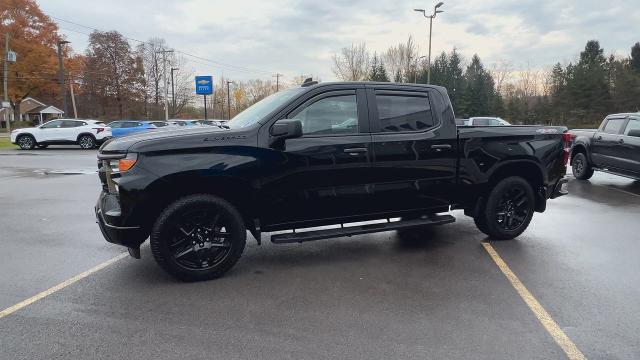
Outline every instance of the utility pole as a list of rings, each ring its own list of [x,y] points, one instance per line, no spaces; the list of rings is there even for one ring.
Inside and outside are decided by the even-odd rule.
[[[228,115],[228,119],[226,120],[230,120],[231,119],[230,116],[230,84],[232,83],[236,84],[232,81],[227,80],[226,82],[227,86],[227,95]]]
[[[65,79],[64,70],[64,66],[62,56],[62,45],[70,43],[69,41],[61,40],[63,41],[58,41],[57,46],[57,51],[59,66],[59,77],[60,91],[63,101],[64,117],[68,117],[69,115],[66,90],[64,84],[64,77]]]
[[[69,80],[70,92],[73,110],[74,114],[74,118],[76,119],[78,118],[76,105],[72,77],[70,73],[69,76]]]
[[[445,3],[440,2],[434,6],[433,15],[426,15],[426,10],[422,9],[414,9],[414,11],[422,13],[424,17],[429,19],[429,36],[428,57],[428,75],[427,84],[431,84],[431,51],[432,29],[433,20],[438,13],[442,13],[444,10],[437,10]]]
[[[277,73],[276,74],[272,76],[276,77],[276,92],[280,91],[279,90],[279,78],[284,75],[283,74]]]
[[[173,53],[173,50],[159,50],[161,51],[156,51],[156,53],[162,53],[163,57],[163,79],[165,91],[165,121],[169,121],[169,117],[168,106],[169,108],[168,99],[168,81],[166,63],[166,53]]]
[[[3,82],[4,100],[7,104],[9,102],[8,89],[8,70],[9,42],[10,34],[6,32],[5,37],[5,46],[4,59],[3,78]],[[11,107],[7,107],[5,111],[5,117],[6,123],[7,133],[11,133],[10,120],[11,114],[9,114]]]
[[[178,68],[173,68],[173,66],[170,70],[171,74],[171,79],[172,99],[172,117],[175,117],[176,111],[175,89],[174,82],[174,71],[176,71],[180,69]]]

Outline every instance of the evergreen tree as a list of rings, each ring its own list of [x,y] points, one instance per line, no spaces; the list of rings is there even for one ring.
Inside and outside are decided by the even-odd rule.
[[[636,42],[631,49],[631,68],[635,71],[639,73],[640,73],[640,42]]]
[[[464,88],[464,92],[462,96],[462,104],[460,104],[461,110],[470,116],[484,116],[493,114],[492,104],[493,98],[495,94],[494,83],[492,76],[484,67],[478,55],[475,54],[472,59],[465,72],[464,76],[466,84]]]
[[[386,82],[390,82],[384,65],[381,58],[376,54],[374,53],[370,72],[369,76],[369,80],[371,81]]]

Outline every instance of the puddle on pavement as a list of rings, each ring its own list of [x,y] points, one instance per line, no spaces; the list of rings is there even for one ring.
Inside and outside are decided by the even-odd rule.
[[[92,175],[97,173],[97,170],[91,169],[64,169],[60,170],[44,169],[33,170],[33,172],[39,175]]]

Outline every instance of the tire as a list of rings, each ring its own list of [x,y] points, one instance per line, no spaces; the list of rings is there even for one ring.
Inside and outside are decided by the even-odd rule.
[[[242,217],[233,205],[221,198],[207,194],[197,194],[184,197],[175,201],[164,209],[153,226],[150,237],[151,250],[158,265],[170,274],[183,281],[195,281],[208,280],[220,277],[234,266],[241,256],[244,250],[246,242],[246,229]]]
[[[19,136],[16,142],[20,147],[21,149],[26,150],[32,150],[36,146],[36,142],[34,137],[30,135],[22,135],[20,136]]]
[[[572,172],[575,177],[580,180],[587,180],[591,178],[594,174],[594,170],[589,163],[587,158],[584,153],[577,153],[572,157],[571,164],[572,168]]]
[[[81,148],[86,150],[95,148],[96,146],[96,140],[90,135],[83,135],[78,138],[78,144]]]
[[[513,176],[504,179],[497,183],[490,192],[485,203],[480,208],[480,212],[475,220],[476,225],[478,229],[493,239],[498,240],[509,240],[518,236],[524,232],[532,219],[534,211],[535,199],[534,193],[530,184],[524,178]]]
[[[37,144],[37,147],[40,149],[46,149],[48,146],[49,145],[43,144]]]

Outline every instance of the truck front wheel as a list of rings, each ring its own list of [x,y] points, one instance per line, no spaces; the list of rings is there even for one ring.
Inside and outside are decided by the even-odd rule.
[[[531,186],[524,178],[513,176],[500,180],[490,192],[486,200],[476,215],[475,223],[479,229],[490,237],[497,240],[507,240],[515,238],[525,231],[533,217],[535,201],[534,193]]]
[[[221,198],[207,194],[198,194],[184,197],[170,204],[160,215],[153,226],[150,238],[151,249],[157,263],[170,274],[184,281],[192,281],[207,280],[219,277],[232,268],[239,259],[244,249],[246,241],[246,230],[242,217],[233,205]]]

